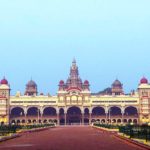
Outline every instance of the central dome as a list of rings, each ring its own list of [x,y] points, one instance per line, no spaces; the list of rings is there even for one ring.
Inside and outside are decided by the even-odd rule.
[[[112,85],[115,86],[122,86],[122,84],[117,78],[113,83]]]
[[[27,86],[31,87],[29,86],[35,87],[38,85],[34,82],[36,81],[31,80],[27,83]]]

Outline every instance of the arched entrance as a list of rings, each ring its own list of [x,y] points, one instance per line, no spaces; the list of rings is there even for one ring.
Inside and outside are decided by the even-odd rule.
[[[114,116],[121,116],[122,115],[121,110],[119,107],[113,106],[111,107],[110,107],[109,111],[109,115]]]
[[[75,106],[71,107],[67,110],[67,124],[80,124],[82,120],[81,113],[81,112],[80,108],[79,108]]]
[[[27,116],[36,116],[40,115],[40,112],[37,107],[32,107],[28,108],[27,112]]]
[[[65,123],[64,113],[64,109],[62,108],[61,107],[59,111],[60,119],[60,125],[64,125]]]
[[[126,107],[125,112],[125,116],[133,116],[137,117],[138,115],[138,111],[136,107],[130,106],[128,107]]]
[[[92,116],[105,116],[105,109],[102,107],[94,107],[92,111]]]
[[[43,111],[43,116],[56,116],[56,109],[52,107],[46,107]]]
[[[14,117],[19,117],[24,116],[24,112],[23,108],[19,107],[14,107],[11,111],[11,115],[12,119]]]

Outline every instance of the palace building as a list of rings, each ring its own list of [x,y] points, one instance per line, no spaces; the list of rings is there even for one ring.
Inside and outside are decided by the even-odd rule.
[[[73,60],[70,70],[69,78],[65,81],[62,80],[59,82],[57,95],[53,96],[49,94],[45,95],[42,93],[38,94],[38,87],[36,83],[31,79],[26,85],[25,93],[23,95],[18,91],[14,96],[10,95],[10,86],[8,82],[5,78],[1,80],[0,85],[0,122],[3,123],[31,124],[34,123],[45,123],[54,122],[59,125],[72,124],[90,124],[93,122],[120,124],[134,123],[137,124],[150,123],[150,85],[145,77],[141,79],[137,89],[137,91],[133,91],[129,94],[125,94],[123,88],[123,84],[117,79],[113,82],[111,87],[104,90],[98,93],[92,93],[90,90],[90,84],[88,80],[83,81],[79,75],[78,67],[75,60]]]

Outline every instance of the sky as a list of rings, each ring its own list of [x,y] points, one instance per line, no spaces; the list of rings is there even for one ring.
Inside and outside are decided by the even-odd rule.
[[[50,93],[51,95],[55,95],[58,89],[59,80],[65,80],[68,78],[71,64],[74,57],[75,57],[79,68],[80,76],[84,82],[86,78],[90,83],[91,92],[97,92],[109,87],[116,78],[123,82],[125,93],[127,93],[134,89],[136,90],[140,79],[144,76],[150,79],[150,1],[148,0],[79,0],[0,0],[0,78],[6,77],[10,84],[11,88],[11,95],[15,94],[18,90],[24,93],[26,83],[32,78],[37,83],[39,93],[43,92],[45,94]]]

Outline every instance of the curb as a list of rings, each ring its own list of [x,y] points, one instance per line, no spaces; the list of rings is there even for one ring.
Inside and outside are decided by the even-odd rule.
[[[117,134],[114,134],[114,136],[120,139],[128,142],[136,145],[140,147],[144,148],[148,150],[150,150],[150,146],[146,145],[142,143],[140,143],[132,139],[129,139],[125,137],[123,137]]]
[[[40,128],[28,130],[22,131],[18,133],[14,134],[10,136],[7,136],[0,139],[0,142],[2,142],[16,138],[20,137],[25,133],[39,132],[42,131],[46,130],[50,128],[55,128],[53,127],[49,127],[45,128]]]
[[[128,142],[138,146],[142,148],[144,148],[148,150],[150,150],[150,146],[146,145],[142,143],[140,143],[132,139],[129,139],[125,137],[123,137],[117,134],[117,132],[115,132],[103,129],[103,128],[93,126],[93,128],[98,129],[102,131],[108,132],[114,135],[115,137]]]
[[[13,134],[13,135],[6,137],[5,137],[1,139],[0,138],[0,142],[2,142],[12,139],[22,136],[18,134]]]

